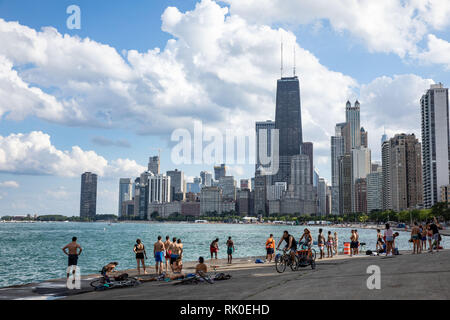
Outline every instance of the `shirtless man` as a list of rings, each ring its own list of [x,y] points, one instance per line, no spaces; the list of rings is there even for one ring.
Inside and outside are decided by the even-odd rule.
[[[168,270],[168,267],[170,263],[170,253],[171,255],[170,249],[169,249],[172,243],[169,236],[166,236],[166,241],[164,243],[165,249],[166,247],[165,258],[165,271],[167,274]]]
[[[198,263],[195,268],[195,272],[196,274],[205,275],[207,272],[207,266],[204,262],[204,258],[203,257],[199,257]]]
[[[172,272],[175,272],[176,263],[179,258],[181,258],[182,253],[183,249],[183,244],[181,243],[181,239],[178,239],[175,243],[174,241],[171,247],[171,257],[170,261]]]
[[[62,249],[64,253],[68,256],[68,266],[77,266],[78,256],[81,254],[82,250],[81,246],[77,243],[77,237],[72,237],[72,242],[68,244],[64,247]],[[75,279],[75,274],[76,268],[72,268],[72,272]],[[69,273],[67,273],[67,278],[69,277]]]
[[[163,242],[161,241],[162,237],[160,236],[158,236],[158,240],[157,241],[154,245],[154,254],[156,265],[155,263],[156,272],[157,274],[161,274],[162,272],[164,255],[165,247]]]

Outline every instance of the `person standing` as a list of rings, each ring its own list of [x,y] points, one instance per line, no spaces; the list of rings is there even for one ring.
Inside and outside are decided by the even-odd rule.
[[[273,234],[270,234],[269,238],[266,241],[265,248],[266,246],[266,263],[268,260],[269,264],[272,260],[275,248],[275,242],[273,238]]]
[[[393,235],[393,231],[390,227],[389,223],[388,222],[385,226],[384,237],[385,237],[386,247],[386,256],[392,256],[392,252],[393,248],[392,249],[394,239]]]
[[[62,250],[68,257],[68,267],[75,266],[77,266],[78,260],[78,258],[82,251],[82,247],[77,243],[77,237],[73,237],[71,242],[62,248]],[[75,275],[76,267],[71,269],[75,280]],[[69,278],[69,272],[67,272],[67,278]]]
[[[355,230],[356,244],[356,255],[359,255],[359,250],[360,244],[358,231],[355,228],[354,232]]]
[[[327,258],[330,258],[330,254],[331,254],[331,258],[333,258],[333,251],[334,245],[333,241],[334,241],[333,237],[331,233],[331,231],[328,231],[327,248]]]
[[[165,254],[165,271],[167,274],[168,270],[168,266],[170,265],[170,261],[171,255],[170,248],[172,244],[172,243],[169,236],[166,236],[166,240],[164,243],[165,249],[166,247]]]
[[[379,254],[382,250],[383,252],[383,242],[384,244],[382,233],[381,235],[381,230],[379,229],[377,229],[377,239],[376,246],[376,250]]]
[[[165,247],[163,242],[161,241],[162,237],[160,236],[158,236],[157,241],[154,245],[154,255],[156,264],[155,265],[156,272],[157,274],[161,274],[162,272],[164,255]]]
[[[147,274],[145,265],[145,261],[144,258],[147,259],[147,257],[144,244],[142,243],[140,239],[137,239],[135,244],[133,250],[136,256],[137,266],[138,273],[140,276],[140,267],[141,263],[144,271],[144,274]]]
[[[232,240],[231,235],[228,239],[226,244],[227,246],[228,264],[232,264],[232,255],[235,250],[234,243]]]
[[[215,255],[215,258],[217,261],[218,257],[219,244],[218,246],[219,239],[217,237],[215,240],[214,239],[210,245],[210,248],[211,260],[213,259],[213,255]]]
[[[338,255],[338,236],[337,232],[334,232],[334,247],[335,255]]]
[[[351,258],[354,255],[356,255],[358,246],[357,238],[355,230],[351,230],[351,236],[350,238],[351,242],[350,249],[351,247],[350,253],[351,251]]]
[[[421,253],[420,250],[420,230],[418,226],[417,222],[414,222],[413,226],[411,229],[411,239],[413,243],[413,250],[412,254],[417,254]]]
[[[325,236],[324,238],[323,233],[323,231],[320,227],[319,231],[318,240],[318,245],[320,253],[320,258],[318,259],[323,259],[324,255]]]
[[[420,235],[421,239],[421,251],[422,251],[426,250],[427,234],[427,227],[422,225],[420,227],[421,231]]]
[[[439,252],[440,240],[439,228],[441,228],[436,218],[437,217],[433,217],[433,222],[430,223],[430,228],[432,232],[433,243],[432,244],[430,248],[432,250],[429,252],[433,252],[433,246],[435,243],[436,247],[436,252]]]

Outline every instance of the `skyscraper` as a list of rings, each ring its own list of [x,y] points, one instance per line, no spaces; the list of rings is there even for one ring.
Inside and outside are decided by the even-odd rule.
[[[121,178],[119,184],[119,198],[118,211],[118,215],[121,216],[122,210],[122,204],[124,201],[128,201],[132,200],[133,194],[133,184],[132,179],[128,178]]]
[[[216,181],[219,181],[220,178],[226,176],[226,165],[224,164],[219,165],[221,166],[214,166],[214,170],[215,178]]]
[[[81,183],[80,206],[80,218],[86,218],[90,220],[94,220],[96,215],[96,210],[97,188],[97,175],[90,172],[82,173],[81,179]]]
[[[357,99],[354,105],[354,107],[352,107],[350,102],[348,101],[347,100],[346,109],[346,121],[350,126],[350,139],[351,147],[352,149],[361,146],[361,139],[360,116],[360,104]]]
[[[200,173],[201,181],[202,186],[204,186],[208,187],[212,185],[212,174],[209,172],[205,171],[201,171]]]
[[[352,179],[352,158],[351,154],[347,153],[343,155],[345,156],[340,157],[339,162],[340,177],[339,192],[339,198],[340,214],[346,214],[352,212],[352,184],[353,186]]]
[[[390,186],[391,188],[390,179],[390,154],[391,156],[390,147],[390,143],[388,139],[382,143],[382,208],[384,211],[388,210],[392,208],[391,199],[391,193]]]
[[[292,77],[283,77],[277,81],[276,111],[275,124],[275,128],[279,130],[279,139],[278,143],[279,149],[279,168],[278,172],[274,177],[273,182],[283,182],[290,183],[291,160],[292,156],[301,154],[302,136],[302,125],[301,112],[300,91],[299,80],[297,76]]]
[[[260,153],[265,147],[266,152],[265,156],[269,159],[270,156],[272,156],[272,130],[275,129],[275,122],[270,120],[262,122],[256,122],[255,128],[256,130],[256,158],[255,171],[262,165],[260,157]],[[267,139],[263,140],[260,140],[262,133],[265,129]],[[263,167],[269,167],[271,163],[264,163]],[[261,147],[263,148],[261,151]]]
[[[368,133],[362,126],[360,130],[361,142],[361,146],[367,148],[368,148]]]
[[[382,196],[383,188],[382,189],[383,181],[382,170],[380,166],[376,171],[372,171],[367,177],[367,212],[370,213],[375,210],[382,210],[383,206]]]
[[[301,148],[302,154],[306,155],[309,157],[310,161],[310,172],[311,184],[313,183],[312,178],[313,180],[313,169],[314,159],[313,152],[314,154],[313,143],[311,142],[303,142]]]
[[[389,140],[390,145],[389,172],[390,176],[389,183],[390,181],[391,209],[398,211],[415,208],[422,205],[423,201],[422,180],[421,145],[416,138],[414,134],[409,135],[405,134],[398,134]]]
[[[167,171],[166,175],[171,178],[170,179],[170,193],[171,201],[183,201],[185,197],[186,188],[185,183],[184,174],[183,172],[176,169],[171,171]]]
[[[421,105],[422,123],[422,146],[423,168],[423,199],[425,208],[429,208],[441,200],[440,187],[450,183],[450,152],[449,129],[449,109],[448,88],[444,88],[442,83],[432,85],[422,97],[420,101]]]
[[[154,156],[149,158],[148,171],[152,172],[155,176],[156,175],[160,174],[160,157],[158,156]]]

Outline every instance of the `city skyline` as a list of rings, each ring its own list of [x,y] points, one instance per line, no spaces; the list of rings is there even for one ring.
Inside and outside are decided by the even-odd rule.
[[[326,14],[298,20],[301,27],[294,24],[286,11],[278,17],[255,17],[237,2],[229,0],[226,4],[205,0],[163,4],[145,5],[140,16],[121,33],[117,26],[105,31],[92,17],[106,4],[100,1],[96,4],[79,1],[85,20],[80,31],[65,28],[65,1],[44,4],[35,10],[46,15],[26,16],[19,1],[3,1],[0,5],[0,43],[8,44],[0,48],[0,73],[10,77],[0,82],[0,151],[7,156],[0,158],[0,214],[56,213],[79,215],[79,176],[87,170],[98,174],[97,213],[116,213],[119,201],[117,189],[120,178],[135,178],[147,169],[148,158],[161,152],[161,173],[177,169],[183,171],[189,183],[203,171],[214,172],[213,165],[175,165],[170,160],[172,129],[189,126],[193,120],[202,120],[205,126],[236,130],[243,134],[254,131],[255,122],[275,118],[276,81],[279,77],[280,41],[284,42],[284,77],[293,76],[293,49],[295,44],[297,75],[301,84],[303,140],[314,142],[314,164],[328,183],[332,183],[330,145],[330,137],[335,135],[335,124],[345,121],[345,102],[358,100],[361,106],[361,126],[367,131],[373,160],[381,160],[381,137],[385,129],[389,140],[397,133],[414,134],[421,141],[420,97],[435,83],[450,84],[448,53],[448,21],[430,20],[434,8],[420,9],[419,18],[407,16],[411,25],[424,24],[426,33],[417,36],[425,42],[401,41],[395,37],[411,30],[407,27],[387,21],[396,43],[377,41],[365,36],[362,26],[357,23],[339,34],[336,20]],[[43,41],[51,48],[60,48],[66,57],[55,56],[55,51],[35,51],[35,55],[15,50],[10,43],[21,43],[24,34],[38,48]],[[237,180],[254,177],[255,164],[229,166],[229,172]],[[146,81],[151,82],[149,97],[140,92],[122,92],[124,86],[143,86]],[[199,28],[208,43],[199,42],[184,31]],[[230,37],[236,44],[221,55],[221,37]],[[111,9],[110,22],[121,12],[135,12],[138,8],[128,9],[118,5]],[[204,63],[193,63],[195,55],[205,55]],[[105,63],[100,62],[92,52],[103,52]],[[335,57],[325,52],[323,40],[332,49]],[[159,81],[174,85],[160,88],[155,85]],[[231,31],[242,27],[242,39]],[[394,5],[392,9],[402,13],[402,5]],[[364,16],[362,5],[354,11]],[[205,26],[199,23],[205,17],[209,17]],[[22,90],[12,95],[10,87]],[[260,62],[257,54],[262,52],[264,63]],[[100,90],[99,81],[109,84]],[[86,100],[86,106],[79,105],[82,98]],[[63,64],[49,63],[60,59]],[[373,61],[373,66],[366,66],[368,60]],[[137,34],[129,38],[127,31]],[[69,55],[73,49],[79,56]],[[79,66],[85,73],[75,72]],[[242,76],[242,68],[250,71]],[[47,25],[55,28],[42,30]],[[267,26],[264,32],[257,28]],[[304,12],[312,9],[305,5]],[[147,30],[151,35],[138,31]],[[233,65],[233,57],[239,62]]]

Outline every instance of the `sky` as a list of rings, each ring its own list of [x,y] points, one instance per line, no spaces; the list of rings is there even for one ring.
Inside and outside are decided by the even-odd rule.
[[[334,133],[335,124],[344,121],[346,100],[361,102],[361,124],[368,132],[373,161],[380,161],[380,140],[384,130],[390,138],[397,133],[414,133],[420,139],[420,97],[432,83],[442,82],[447,88],[450,82],[450,2],[446,0],[257,0],[190,1],[139,0],[131,1],[0,0],[0,215],[49,214],[79,215],[80,173],[90,171],[99,173],[97,214],[117,214],[119,178],[138,176],[146,168],[149,156],[161,154],[161,171],[181,169],[190,181],[202,170],[213,171],[214,160],[180,164],[175,156],[177,132],[189,132],[194,140],[194,124],[201,124],[203,132],[199,150],[207,151],[210,141],[218,141],[218,135],[252,137],[256,121],[274,119],[276,80],[280,77],[281,41],[284,47],[284,76],[292,76],[295,56],[296,72],[300,80],[304,140],[314,142],[314,163],[323,178],[330,180],[330,138]],[[252,177],[255,171],[249,151],[243,159],[226,159],[230,173],[238,179]],[[70,29],[67,21],[73,15],[66,10],[71,4],[80,7],[80,29]]]

